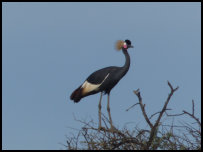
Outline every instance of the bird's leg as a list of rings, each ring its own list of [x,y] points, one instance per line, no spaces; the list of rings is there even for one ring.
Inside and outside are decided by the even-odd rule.
[[[102,129],[101,122],[101,104],[102,96],[102,92],[101,92],[99,104],[98,107],[99,111],[98,115],[99,113],[99,128],[97,129],[101,130]]]
[[[111,127],[110,129],[113,130],[114,128],[112,122],[112,120],[110,110],[110,93],[108,93],[108,98],[107,109],[109,117],[109,119]]]

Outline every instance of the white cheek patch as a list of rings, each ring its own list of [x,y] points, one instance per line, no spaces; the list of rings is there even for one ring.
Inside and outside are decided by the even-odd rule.
[[[127,44],[125,42],[123,46],[125,48],[127,48]]]
[[[109,73],[100,84],[92,84],[87,81],[85,81],[81,87],[82,88],[83,88],[82,93],[84,96],[87,92],[88,93],[95,90],[96,92],[98,88],[99,90],[99,87],[109,75]]]

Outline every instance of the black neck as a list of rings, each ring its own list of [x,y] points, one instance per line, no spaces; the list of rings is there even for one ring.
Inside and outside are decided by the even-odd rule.
[[[123,75],[125,75],[129,69],[130,65],[130,57],[127,51],[128,50],[123,48],[122,51],[124,53],[126,60],[124,66],[122,68]]]

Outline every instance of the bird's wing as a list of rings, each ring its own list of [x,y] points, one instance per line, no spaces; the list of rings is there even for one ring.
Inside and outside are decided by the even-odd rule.
[[[109,67],[101,69],[97,71],[96,71],[89,76],[86,80],[87,81],[92,84],[101,84],[113,70],[117,68],[118,67]]]
[[[82,85],[78,86],[80,87],[78,88],[72,93],[70,98],[75,102],[79,102],[81,98],[91,94],[97,93],[99,90],[99,88],[106,79],[118,69],[118,67],[108,67],[106,68],[101,69],[97,71],[96,71],[89,76]]]

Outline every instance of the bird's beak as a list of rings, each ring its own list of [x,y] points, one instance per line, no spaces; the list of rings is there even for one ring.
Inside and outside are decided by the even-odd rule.
[[[134,48],[134,46],[130,45],[129,49],[130,48]]]

